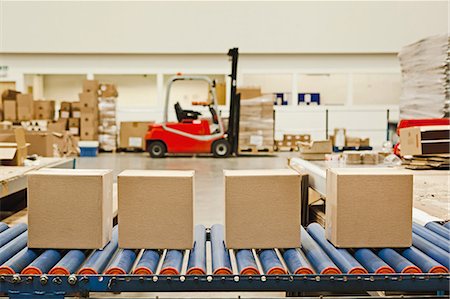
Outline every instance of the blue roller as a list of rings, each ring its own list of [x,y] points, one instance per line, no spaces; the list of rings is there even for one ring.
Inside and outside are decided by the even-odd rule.
[[[450,221],[448,222],[446,222],[443,226],[448,229],[450,230]]]
[[[266,250],[262,250],[259,254],[259,258],[263,269],[265,274],[272,275],[278,275],[287,274],[287,273],[279,259],[274,249],[267,249]]]
[[[370,273],[381,274],[394,274],[395,272],[392,268],[373,252],[369,249],[368,249],[362,248],[364,249],[359,249],[355,251],[354,256]]]
[[[202,275],[206,274],[206,228],[202,225],[195,225],[195,232],[193,248],[190,253],[188,264],[187,273],[189,275]]]
[[[136,252],[135,250],[127,249],[120,249],[119,251],[111,262],[108,268],[105,272],[105,274],[110,275],[124,275],[130,272],[131,269],[136,259]]]
[[[180,274],[183,260],[183,252],[179,250],[168,250],[161,269],[160,274],[165,275],[178,275]]]
[[[288,268],[291,273],[296,274],[314,274],[312,267],[307,260],[303,253],[296,249],[288,249],[283,252],[283,257]]]
[[[6,223],[2,222],[0,222],[0,233],[8,229],[9,227]]]
[[[378,252],[378,256],[384,260],[387,263],[398,273],[420,273],[422,272],[420,268],[419,268],[407,259],[405,258],[396,251],[390,248],[384,248],[386,249],[382,249]]]
[[[419,267],[425,273],[448,273],[448,269],[441,265],[421,251],[414,247],[410,247],[402,251],[402,255],[409,260]]]
[[[450,252],[450,240],[449,240],[434,232],[418,224],[414,223],[413,224],[413,232],[419,236],[430,242],[435,245],[448,252]]]
[[[147,249],[143,253],[133,273],[133,274],[144,275],[151,275],[155,273],[159,262],[160,256],[159,252],[152,250]]]
[[[238,250],[236,254],[236,261],[238,270],[241,275],[256,275],[260,274],[255,259],[251,250],[245,249],[241,249],[243,250]]]
[[[313,223],[307,226],[307,231],[310,235],[320,246],[333,261],[344,273],[353,274],[364,274],[368,273],[366,269],[345,249],[338,249],[331,244],[325,237],[325,230],[317,223]]]
[[[109,261],[116,251],[118,247],[118,226],[114,226],[112,233],[112,238],[110,242],[102,249],[95,250],[93,254],[90,256],[82,267],[78,272],[78,274],[87,275],[95,275],[103,272]]]
[[[447,239],[448,240],[450,240],[450,229],[447,228],[435,222],[429,222],[424,226],[428,229],[434,232]]]
[[[302,250],[309,261],[316,271],[317,273],[324,274],[340,274],[342,273],[339,269],[314,240],[302,226],[301,228],[301,238]]]
[[[7,274],[11,275],[14,274],[19,273],[28,265],[35,259],[37,258],[38,254],[39,253],[35,250],[25,247],[19,252],[3,264],[0,268],[0,274]]]
[[[23,223],[20,223],[0,233],[0,248],[15,238],[20,235],[27,230],[27,224]]]
[[[232,269],[231,264],[230,257],[225,245],[224,236],[224,226],[220,224],[216,224],[211,227],[210,239],[211,237],[212,255],[212,268],[213,274],[228,275],[232,275]]]
[[[59,251],[55,250],[46,250],[22,271],[21,274],[36,275],[41,275],[48,272],[61,258],[61,254]]]
[[[25,248],[27,244],[27,239],[28,233],[29,232],[25,231],[17,237],[2,247],[0,249],[0,265],[7,261],[8,260],[15,255],[24,248]],[[7,232],[13,228],[11,228],[4,232]]]
[[[82,264],[84,261],[86,257],[86,252],[81,250],[69,250],[65,255],[49,272],[49,274],[60,275],[69,275],[76,272]]]
[[[448,269],[450,268],[450,254],[444,250],[434,245],[423,238],[413,233],[413,246],[417,248],[426,254],[430,257],[435,260]]]

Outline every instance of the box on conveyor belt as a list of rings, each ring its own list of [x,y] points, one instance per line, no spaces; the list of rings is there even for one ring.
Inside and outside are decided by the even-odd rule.
[[[142,248],[161,249],[191,249],[193,244],[194,178],[194,171],[169,171],[147,170],[126,170],[118,175],[118,205],[119,247],[138,249]]]
[[[38,100],[34,101],[34,119],[41,120],[53,120],[55,115],[55,101],[51,100]]]
[[[27,121],[33,119],[34,115],[34,104],[33,95],[31,94],[18,94],[17,97],[17,119],[20,121]]]
[[[78,169],[43,169],[31,172],[27,175],[28,183],[28,248],[78,249],[96,249],[103,248],[111,239],[113,211],[112,201],[113,175],[112,170]]]
[[[301,175],[292,169],[266,169],[264,170],[224,170],[225,188],[225,235],[227,247],[232,249],[265,248],[291,248],[300,247],[300,195]]]
[[[448,154],[450,146],[450,126],[424,126],[420,127],[412,127],[400,129],[400,147],[401,155],[418,155],[441,154]]]
[[[401,170],[382,168],[332,168],[327,170],[326,207],[326,238],[337,247],[346,248],[369,248],[390,247],[395,248],[412,246],[412,213],[413,191],[413,175]]]
[[[148,130],[149,125],[153,124],[152,120],[147,122],[120,122],[120,137],[119,146],[122,148],[136,148],[144,150],[146,146],[145,141],[145,136]]]
[[[96,94],[98,93],[99,88],[99,84],[98,80],[84,80],[83,83],[83,92],[87,93],[91,93],[92,92]]]

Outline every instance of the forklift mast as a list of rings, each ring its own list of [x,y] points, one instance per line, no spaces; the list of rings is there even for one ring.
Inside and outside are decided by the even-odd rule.
[[[239,54],[238,52],[238,48],[233,48],[229,50],[228,55],[231,59],[232,65],[230,77],[231,77],[230,99],[229,120],[227,134],[227,139],[231,146],[231,156],[234,152],[234,154],[238,155],[239,126],[240,114],[240,94],[237,94],[236,90],[237,80],[237,70],[238,58]]]

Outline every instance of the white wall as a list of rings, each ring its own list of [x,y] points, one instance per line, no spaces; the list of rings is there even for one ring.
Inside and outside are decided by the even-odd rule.
[[[302,1],[292,2],[270,1],[265,2],[207,1],[190,2],[164,1],[143,2],[139,1],[2,1],[0,18],[2,22],[1,51],[11,53],[223,53],[228,47],[239,46],[244,53],[394,53],[402,46],[429,35],[447,32],[448,6],[447,1]]]

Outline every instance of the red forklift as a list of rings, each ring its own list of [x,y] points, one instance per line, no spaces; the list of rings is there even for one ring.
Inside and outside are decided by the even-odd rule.
[[[197,154],[212,153],[214,157],[223,158],[233,155],[237,155],[239,127],[240,99],[240,94],[236,94],[236,83],[238,55],[238,48],[233,48],[229,50],[228,55],[232,63],[231,74],[230,104],[228,128],[225,132],[224,126],[217,103],[215,88],[215,82],[204,76],[175,76],[168,82],[165,101],[163,123],[150,125],[147,133],[145,137],[146,141],[146,149],[152,158],[162,158],[169,154]],[[208,85],[209,93],[211,100],[206,105],[209,109],[211,115],[211,119],[203,118],[201,112],[190,110],[184,110],[178,102],[174,104],[177,122],[169,122],[168,119],[170,92],[173,84],[178,81],[205,81]]]

